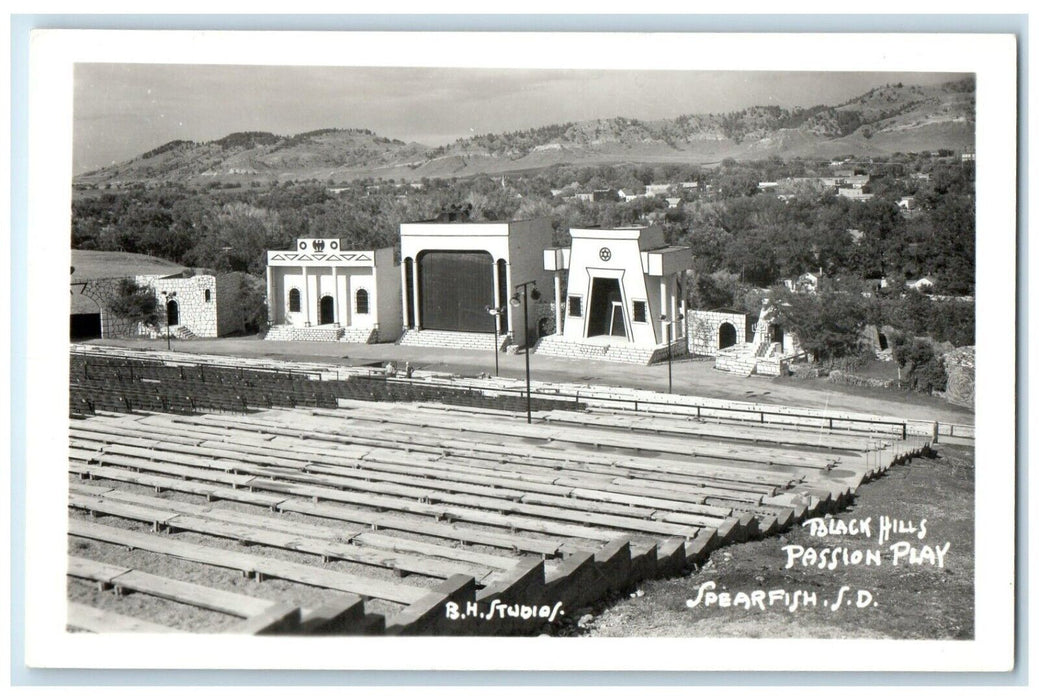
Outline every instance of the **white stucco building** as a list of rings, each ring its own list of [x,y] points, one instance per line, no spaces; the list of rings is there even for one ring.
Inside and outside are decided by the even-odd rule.
[[[400,296],[400,273],[391,248],[358,251],[344,250],[342,239],[301,239],[297,240],[295,250],[267,251],[267,293],[270,328],[267,340],[317,340],[367,343],[397,339],[402,328],[398,304]]]
[[[527,337],[523,329],[523,308],[509,303],[521,283],[534,282],[540,293],[547,295],[550,279],[541,264],[543,250],[552,243],[552,229],[548,218],[503,222],[473,222],[454,214],[446,214],[435,220],[401,224],[400,312],[406,329],[400,344],[483,349],[491,349],[497,337],[500,348],[509,342],[524,345]],[[529,303],[527,332],[536,340],[537,317],[533,303]],[[500,311],[494,315],[488,309]]]
[[[571,247],[544,250],[544,268],[553,273],[557,333],[539,342],[538,352],[558,356],[648,364],[666,357],[670,337],[672,354],[685,353],[685,324],[681,322],[686,309],[683,288],[685,272],[692,266],[692,255],[689,247],[665,245],[662,228],[653,226],[610,229],[571,229]]]

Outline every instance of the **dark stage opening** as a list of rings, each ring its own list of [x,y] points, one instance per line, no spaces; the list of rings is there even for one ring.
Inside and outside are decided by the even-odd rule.
[[[493,259],[488,253],[473,251],[428,251],[418,256],[421,320],[422,327],[427,329],[492,333],[493,327],[485,307],[494,304]]]
[[[100,313],[91,313],[87,314],[70,314],[70,340],[81,340],[101,338],[101,317]]]
[[[588,309],[589,319],[588,324],[587,337],[606,335],[627,337],[626,323],[622,300],[619,280],[608,278],[593,278],[590,302]]]

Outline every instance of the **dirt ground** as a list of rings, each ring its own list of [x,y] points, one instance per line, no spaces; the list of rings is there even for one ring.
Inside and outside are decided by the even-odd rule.
[[[781,536],[717,549],[705,565],[688,576],[647,582],[634,592],[601,608],[575,611],[562,634],[602,637],[662,636],[679,637],[960,639],[974,638],[974,450],[959,446],[939,446],[936,455],[891,468],[883,477],[861,486],[851,507],[831,517],[827,533],[870,519],[869,537],[863,532],[813,536],[810,527],[798,526]],[[880,564],[845,564],[842,555],[833,571],[828,568],[832,559],[821,550],[840,548],[861,552],[879,550]],[[787,569],[791,551],[783,547],[813,548],[828,563],[825,569],[801,556]],[[894,533],[881,545],[879,527],[884,516],[918,531]],[[896,563],[891,546],[900,542],[916,550],[917,560],[901,555]],[[729,593],[729,606],[724,608],[721,594],[708,607],[708,594]],[[948,550],[940,561],[937,554],[948,542]],[[754,591],[764,591],[755,601]]]

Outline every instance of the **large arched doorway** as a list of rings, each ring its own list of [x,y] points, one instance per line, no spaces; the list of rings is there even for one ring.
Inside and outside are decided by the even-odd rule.
[[[319,324],[322,325],[332,324],[335,322],[334,313],[334,300],[332,296],[327,295],[320,298],[319,309]]]
[[[170,299],[166,305],[166,321],[168,326],[176,326],[180,324],[179,315],[179,305],[177,301]]]
[[[587,337],[592,337],[605,335],[627,337],[626,323],[619,280],[614,278],[606,278],[594,277],[592,282],[587,333]]]
[[[737,343],[737,332],[735,327],[730,323],[724,321],[719,328],[719,349],[729,348]]]

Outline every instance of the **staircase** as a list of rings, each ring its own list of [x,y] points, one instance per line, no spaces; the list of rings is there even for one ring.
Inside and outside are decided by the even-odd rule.
[[[181,325],[179,326],[175,326],[170,328],[172,336],[182,340],[191,340],[199,337],[187,326]]]
[[[343,337],[346,328],[331,326],[322,326],[302,327],[285,324],[270,327],[264,340],[277,341],[302,341],[337,342]]]
[[[447,348],[487,351],[494,349],[495,337],[493,333],[485,333],[452,331],[407,329],[397,343],[402,346]],[[498,351],[501,352],[505,346],[511,343],[511,335],[498,335]]]
[[[647,365],[665,360],[667,356],[667,344],[653,347],[637,346],[621,341],[613,344],[583,343],[565,339],[560,335],[550,335],[540,339],[534,349],[534,354],[572,359],[613,362],[642,365]],[[681,339],[672,344],[672,356],[677,357],[686,353],[686,346]]]

